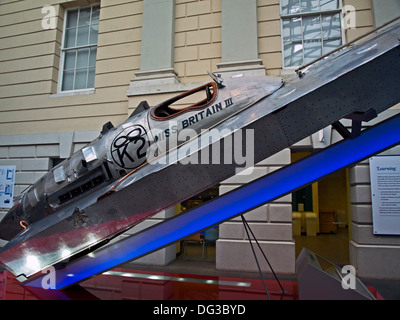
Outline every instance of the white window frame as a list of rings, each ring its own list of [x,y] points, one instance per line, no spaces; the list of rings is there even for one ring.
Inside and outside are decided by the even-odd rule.
[[[95,3],[89,6],[70,8],[65,10],[64,14],[63,31],[62,42],[60,48],[60,61],[58,79],[57,90],[57,94],[51,97],[57,97],[78,95],[87,94],[91,94],[95,92],[95,87],[91,88],[78,89],[72,90],[62,90],[63,83],[65,56],[66,51],[70,50],[72,47],[64,47],[66,35],[66,31],[67,19],[68,12],[80,9],[80,10],[90,8],[96,6],[100,7],[100,3]],[[74,49],[89,48],[98,47],[98,40],[95,45],[91,44],[80,46],[74,47]],[[97,63],[97,57],[96,59],[96,65]],[[78,18],[79,20],[79,15]],[[90,58],[90,53],[89,56]]]
[[[341,32],[341,39],[342,45],[345,44],[345,33],[343,27],[343,23],[342,19],[343,19],[342,13],[343,7],[343,1],[341,0],[339,2],[340,6],[338,9],[330,10],[321,10],[313,12],[308,12],[292,14],[282,14],[282,0],[279,0],[281,29],[281,39],[282,61],[282,68],[283,72],[289,71],[289,73],[293,72],[302,65],[290,66],[285,66],[285,61],[283,29],[283,23],[284,19],[286,19],[298,17],[302,17],[329,15],[329,14],[333,15],[339,13],[340,18]],[[304,45],[304,36],[302,31],[301,36],[301,41]],[[304,48],[303,51],[303,66],[304,64]],[[323,53],[323,41],[322,43],[322,55]]]

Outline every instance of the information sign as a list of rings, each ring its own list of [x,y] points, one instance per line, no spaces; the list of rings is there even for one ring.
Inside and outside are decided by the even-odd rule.
[[[400,156],[376,156],[369,159],[370,166],[371,186],[372,206],[373,220],[374,234],[399,235],[400,233]]]

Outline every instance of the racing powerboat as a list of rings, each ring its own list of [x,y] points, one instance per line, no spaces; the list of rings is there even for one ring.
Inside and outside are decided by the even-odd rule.
[[[50,215],[49,223],[54,223],[54,215],[62,209],[64,213],[80,212],[95,202],[101,201],[104,196],[115,191],[117,186],[127,175],[131,176],[156,159],[161,154],[167,153],[169,149],[185,143],[187,139],[180,139],[180,134],[186,130],[198,134],[235,115],[270,95],[283,86],[283,79],[274,77],[234,78],[223,81],[218,75],[210,74],[213,80],[198,87],[180,94],[151,108],[146,101],[142,101],[126,121],[115,127],[109,122],[104,125],[98,138],[62,162],[51,170],[16,199],[12,208],[0,223],[0,238],[10,240],[20,233],[25,232],[39,221],[43,220],[42,224],[46,225],[46,220]]]

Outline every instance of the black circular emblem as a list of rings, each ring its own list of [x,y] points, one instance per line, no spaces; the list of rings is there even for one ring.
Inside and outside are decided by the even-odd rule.
[[[116,136],[112,142],[111,147],[111,155],[115,163],[122,168],[127,169],[133,169],[143,164],[146,160],[146,153],[148,148],[150,144],[148,140],[146,130],[142,126],[138,125],[132,125],[127,127],[126,127]]]

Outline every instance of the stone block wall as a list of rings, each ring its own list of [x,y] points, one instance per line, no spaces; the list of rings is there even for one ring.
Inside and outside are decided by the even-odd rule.
[[[245,218],[259,242],[271,264],[273,269],[281,274],[287,274],[291,275],[295,273],[295,245],[292,238],[292,214],[291,195],[287,195],[268,204],[259,207],[245,214]],[[233,219],[220,225],[219,230],[219,238],[217,245],[216,267],[220,270],[239,271],[258,271],[256,263],[240,216]],[[246,183],[256,179],[277,169],[285,165],[290,163],[290,149],[286,149],[256,164],[251,174],[245,175],[237,175],[222,182],[220,188],[220,194],[226,193]],[[271,271],[257,248],[256,251],[263,272],[269,273]]]

